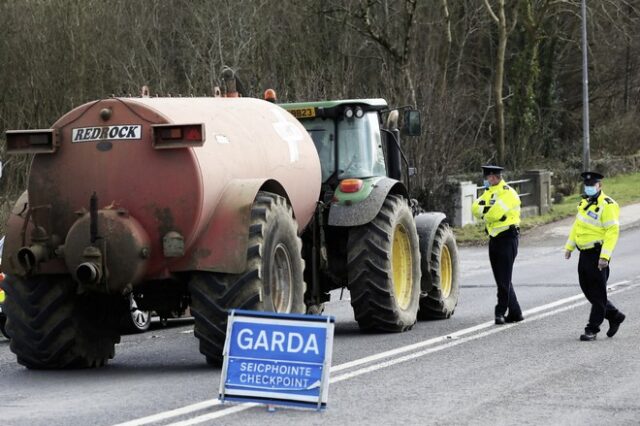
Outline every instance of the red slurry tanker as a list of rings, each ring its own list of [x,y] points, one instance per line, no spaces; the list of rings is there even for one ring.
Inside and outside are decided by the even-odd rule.
[[[282,105],[251,98],[140,98],[108,98],[81,105],[57,120],[49,130],[7,131],[7,152],[34,154],[27,190],[17,202],[9,218],[3,256],[6,326],[17,361],[30,368],[66,368],[99,366],[111,359],[120,336],[119,326],[134,299],[138,309],[163,313],[190,310],[201,352],[210,363],[220,363],[225,338],[228,309],[236,308],[282,312],[319,312],[332,289],[348,286],[357,321],[363,329],[402,331],[412,328],[417,316],[450,317],[458,300],[457,255],[454,239],[441,213],[424,214],[410,199],[402,180],[399,132],[391,119],[391,131],[381,125],[387,104],[382,99]],[[331,150],[319,152],[322,143],[328,143]]]
[[[320,164],[312,141],[298,121],[280,107],[254,98],[113,98],[85,104],[64,115],[49,130],[7,132],[8,151],[35,153],[27,190],[16,204],[9,220],[3,259],[6,282],[8,326],[12,348],[21,364],[35,368],[57,368],[100,365],[114,355],[114,344],[119,341],[117,324],[123,311],[130,307],[121,297],[133,292],[141,309],[172,312],[190,303],[203,353],[214,359],[224,338],[227,307],[304,312],[304,285],[277,288],[282,281],[304,283],[299,233],[312,219],[320,187]]]

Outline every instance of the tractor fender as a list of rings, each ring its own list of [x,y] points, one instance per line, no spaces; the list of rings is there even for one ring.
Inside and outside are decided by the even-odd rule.
[[[398,194],[408,198],[408,193],[406,188],[402,182],[386,177],[384,177],[376,182],[367,198],[360,202],[354,203],[350,205],[344,204],[332,204],[330,208],[328,220],[328,225],[333,226],[337,226],[348,227],[364,225],[372,221],[378,214],[388,194]]]
[[[237,274],[245,271],[247,266],[247,255],[251,217],[251,209],[257,194],[261,190],[268,191],[284,197],[289,201],[289,197],[283,187],[277,181],[261,178],[256,179],[236,179],[229,182],[217,203],[212,215],[201,236],[190,250],[190,254],[180,264],[175,266],[172,270],[196,270]]]
[[[426,213],[421,213],[415,217],[416,228],[418,233],[419,239],[420,251],[423,255],[426,254],[426,259],[431,260],[431,253],[437,230],[441,223],[446,221],[446,214],[439,212],[428,212]]]

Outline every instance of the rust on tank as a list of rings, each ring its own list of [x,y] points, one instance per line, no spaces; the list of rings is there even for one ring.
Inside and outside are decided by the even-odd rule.
[[[174,218],[171,209],[167,207],[160,208],[156,207],[154,210],[154,214],[158,222],[159,235],[164,235],[172,231],[177,231],[175,228]]]

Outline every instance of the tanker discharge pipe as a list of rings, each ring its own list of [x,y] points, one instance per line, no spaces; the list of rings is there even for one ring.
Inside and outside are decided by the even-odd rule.
[[[79,282],[84,285],[91,285],[99,283],[102,279],[102,275],[101,268],[95,264],[91,262],[85,262],[76,267],[76,276]]]
[[[38,264],[48,259],[48,250],[46,246],[39,244],[35,244],[29,247],[24,247],[19,250],[17,254],[17,258],[19,263],[26,273],[31,273],[35,269]]]

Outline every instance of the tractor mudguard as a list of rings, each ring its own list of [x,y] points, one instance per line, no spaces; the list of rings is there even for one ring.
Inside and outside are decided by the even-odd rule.
[[[420,251],[427,254],[426,259],[431,259],[431,253],[434,240],[440,223],[446,220],[446,214],[439,212],[429,212],[427,213],[422,213],[415,217],[416,228],[420,237]],[[427,235],[427,239],[423,237]]]
[[[367,198],[360,202],[349,204],[336,203],[331,205],[328,220],[328,225],[333,226],[341,226],[348,227],[364,225],[372,221],[378,214],[388,194],[392,193],[401,195],[408,199],[408,194],[406,188],[401,182],[387,177],[383,177],[374,184],[372,189]]]
[[[216,206],[215,210],[209,221],[207,228],[203,231],[202,236],[194,245],[189,255],[185,257],[185,262],[175,266],[174,270],[196,270],[237,274],[246,270],[247,262],[247,254],[252,206],[258,192],[263,190],[275,193],[288,199],[286,192],[282,186],[276,181],[264,179],[237,179],[229,182]]]

